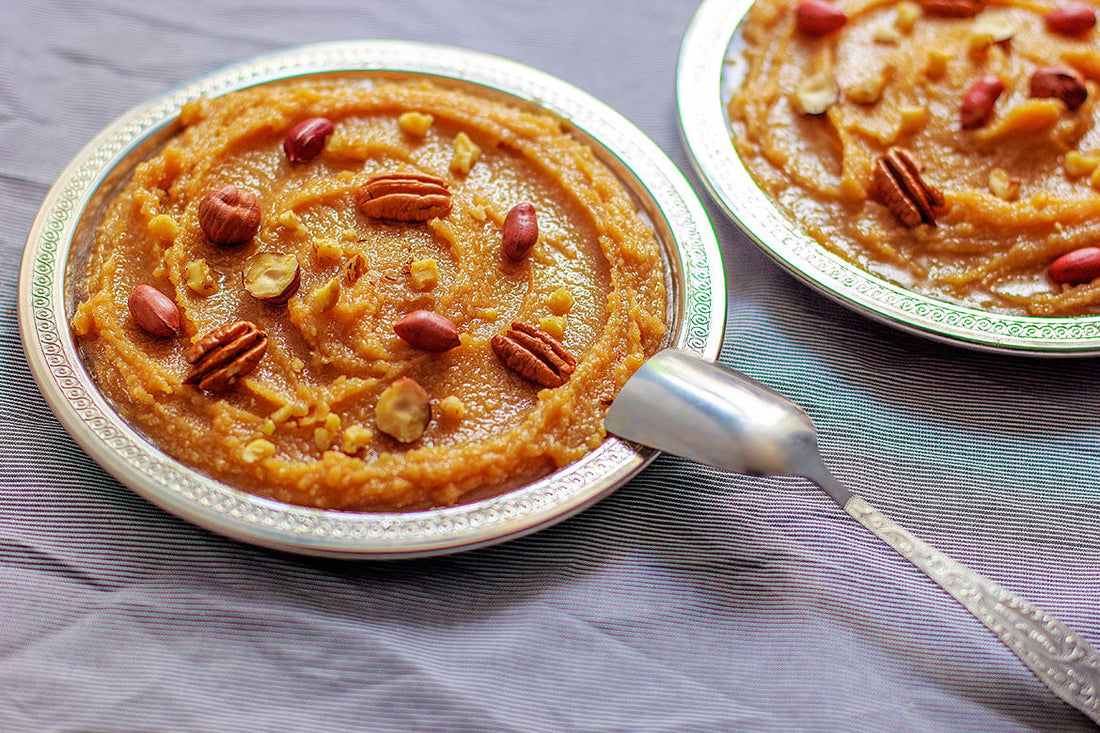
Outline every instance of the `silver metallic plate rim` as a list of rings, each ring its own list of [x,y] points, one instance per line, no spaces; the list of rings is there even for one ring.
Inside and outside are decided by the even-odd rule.
[[[1100,354],[1100,316],[1045,318],[987,312],[919,294],[879,278],[823,248],[774,205],[752,179],[732,144],[726,105],[736,87],[740,57],[734,42],[735,32],[751,6],[753,0],[703,0],[683,38],[677,68],[677,101],[681,133],[693,166],[714,200],[759,246],[794,276],[828,297],[875,320],[921,336],[964,347],[1007,354],[1060,357]]]
[[[562,520],[606,496],[649,462],[657,452],[611,438],[579,461],[539,481],[495,498],[450,508],[400,513],[337,512],[282,504],[229,487],[171,459],[126,424],[99,393],[80,360],[68,324],[65,277],[77,221],[96,190],[127,154],[175,119],[184,102],[275,80],[310,74],[350,71],[422,74],[498,92],[532,103],[571,121],[617,169],[650,216],[662,217],[673,241],[662,241],[674,272],[673,290],[679,290],[677,324],[669,344],[716,359],[724,329],[725,282],[717,242],[704,209],[685,179],[659,148],[623,117],[588,94],[552,76],[506,59],[462,49],[401,41],[347,41],[303,46],[222,69],[135,108],[104,129],[75,157],[48,194],[31,229],[21,267],[18,299],[20,330],[31,371],[55,416],[88,454],[127,487],[170,512],[217,533],[262,546],[310,555],[379,559],[439,554],[480,546],[523,535]]]

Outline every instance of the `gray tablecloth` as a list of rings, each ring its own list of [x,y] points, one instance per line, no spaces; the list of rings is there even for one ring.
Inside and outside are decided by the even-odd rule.
[[[664,456],[605,502],[557,526],[508,544],[452,556],[401,562],[335,562],[278,554],[211,535],[153,507],[110,478],[77,447],[46,409],[21,354],[16,315],[17,271],[27,232],[46,191],[73,155],[102,127],[135,104],[225,64],[302,43],[349,38],[392,38],[441,43],[492,52],[557,75],[607,102],[639,126],[686,171],[690,169],[677,133],[673,80],[679,43],[696,5],[692,0],[539,1],[419,0],[230,2],[5,0],[0,12],[0,731],[303,730],[562,731],[791,731],[1088,730],[1088,721],[1055,698],[978,621],[801,479],[748,479]],[[986,355],[922,341],[855,315],[789,278],[707,202],[725,254],[729,294],[724,360],[792,397],[813,416],[828,463],[856,491],[933,544],[1061,617],[1100,646],[1100,374],[1095,360],[1047,361]]]

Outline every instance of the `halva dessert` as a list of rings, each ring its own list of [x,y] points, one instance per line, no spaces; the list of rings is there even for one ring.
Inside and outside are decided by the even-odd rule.
[[[181,130],[156,156],[139,165],[102,220],[73,327],[95,380],[122,415],[171,456],[233,486],[284,502],[348,510],[409,510],[457,503],[514,487],[579,458],[603,441],[602,415],[624,381],[664,340],[666,303],[658,244],[619,181],[557,118],[462,90],[418,81],[343,75],[273,83],[187,104],[180,115]]]
[[[1100,314],[1100,132],[1095,123],[1100,61],[1093,6],[1043,1],[923,0],[880,1],[856,0],[757,0],[742,26],[747,74],[728,106],[735,146],[754,179],[769,196],[823,246],[876,274],[918,292],[990,311],[1044,316]]]

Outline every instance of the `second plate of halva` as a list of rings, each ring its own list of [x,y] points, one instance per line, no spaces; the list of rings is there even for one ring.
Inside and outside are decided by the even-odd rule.
[[[1100,208],[1095,115],[1100,56],[1095,49],[1095,9],[1081,4],[998,4],[953,0],[870,3],[817,0],[709,0],[701,6],[684,40],[677,79],[681,127],[693,161],[718,203],[777,261],[811,286],[869,316],[919,334],[974,348],[1039,355],[1089,355],[1100,349],[1100,251],[1092,240]]]

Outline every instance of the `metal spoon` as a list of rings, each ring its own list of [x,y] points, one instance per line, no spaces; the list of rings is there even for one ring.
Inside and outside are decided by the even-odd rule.
[[[1080,635],[1043,610],[971,570],[911,534],[844,487],[830,474],[819,453],[813,423],[801,409],[774,391],[737,372],[684,351],[668,349],[652,357],[628,380],[608,411],[605,421],[606,430],[623,438],[708,465],[751,475],[791,475],[805,477],[828,493],[849,514],[941,586],[997,636],[1052,692],[1100,724],[1100,656]]]

